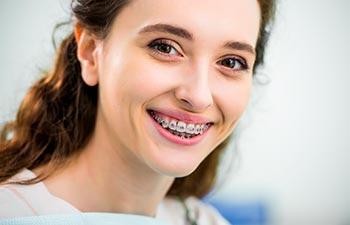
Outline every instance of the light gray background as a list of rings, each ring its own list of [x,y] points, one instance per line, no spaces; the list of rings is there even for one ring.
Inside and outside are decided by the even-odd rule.
[[[271,78],[271,83],[263,88],[257,87],[253,97],[254,106],[242,121],[243,129],[238,143],[239,149],[239,159],[236,163],[232,175],[216,195],[217,198],[230,198],[235,201],[263,200],[270,206],[271,224],[282,225],[344,225],[350,223],[350,95],[350,53],[350,0],[280,0],[275,29],[268,52],[267,65],[264,71]],[[49,1],[45,0],[0,0],[0,123],[13,119],[19,103],[30,84],[40,75],[39,68],[50,68],[53,57],[53,50],[51,42],[51,35],[54,24],[68,18],[68,0]]]

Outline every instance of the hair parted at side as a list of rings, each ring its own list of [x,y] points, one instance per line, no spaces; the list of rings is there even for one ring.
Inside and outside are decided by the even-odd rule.
[[[0,133],[0,184],[5,182],[24,168],[33,169],[43,166],[47,166],[45,171],[36,178],[32,180],[17,182],[23,184],[30,184],[38,182],[44,179],[57,169],[67,164],[88,142],[94,130],[97,110],[97,104],[98,86],[92,87],[85,84],[81,77],[81,70],[80,63],[77,58],[77,46],[74,33],[70,33],[62,42],[57,51],[54,67],[50,73],[46,74],[31,87],[21,103],[15,121],[5,124]],[[131,1],[129,0],[72,0],[71,6],[72,12],[77,24],[102,39],[106,37],[114,20],[122,9]],[[181,178],[176,178],[167,195],[193,196],[202,197],[208,193],[214,184],[220,157],[229,140],[227,139],[216,148],[199,166],[191,175]],[[254,66],[254,70],[263,63],[265,49],[269,34],[268,26],[274,18],[274,0],[258,0],[261,9],[260,30],[256,48],[257,57]]]

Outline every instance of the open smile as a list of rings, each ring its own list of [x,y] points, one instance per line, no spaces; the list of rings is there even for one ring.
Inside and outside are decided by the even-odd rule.
[[[148,113],[152,119],[157,129],[160,133],[163,136],[167,139],[178,144],[187,145],[192,145],[197,143],[201,141],[205,134],[210,128],[213,123],[211,122],[202,122],[183,120],[178,119],[152,110],[148,110]]]

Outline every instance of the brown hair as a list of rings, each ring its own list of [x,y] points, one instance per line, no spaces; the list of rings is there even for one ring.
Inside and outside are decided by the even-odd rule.
[[[0,183],[4,182],[24,168],[33,169],[46,165],[48,169],[34,179],[16,183],[27,184],[35,183],[43,180],[55,170],[67,164],[88,142],[94,129],[96,116],[98,86],[92,87],[86,85],[81,77],[81,67],[76,55],[77,47],[74,33],[70,33],[62,42],[57,52],[54,68],[51,73],[46,74],[31,87],[22,102],[14,122],[5,124],[0,134]],[[88,30],[100,38],[105,38],[108,34],[110,27],[119,11],[130,2],[126,0],[72,0],[71,6],[73,14],[80,26]],[[191,175],[181,178],[176,178],[167,195],[180,195],[184,197],[191,195],[201,197],[210,191],[214,183],[221,154],[225,148],[229,140],[228,138],[216,148],[199,166]],[[257,57],[254,67],[254,74],[257,67],[263,63],[265,48],[269,33],[268,26],[273,19],[274,9],[274,0],[258,0],[261,9],[260,30],[256,48]]]

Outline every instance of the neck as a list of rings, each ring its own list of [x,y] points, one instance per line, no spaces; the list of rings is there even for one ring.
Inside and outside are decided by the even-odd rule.
[[[150,216],[155,216],[158,206],[166,194],[174,179],[157,173],[148,167],[137,162],[135,158],[98,141],[101,138],[93,136],[90,142],[82,151],[78,158],[67,167],[59,171],[48,178],[44,182],[51,193],[56,196],[63,199],[71,204],[81,211],[86,212],[107,212],[136,214]]]

